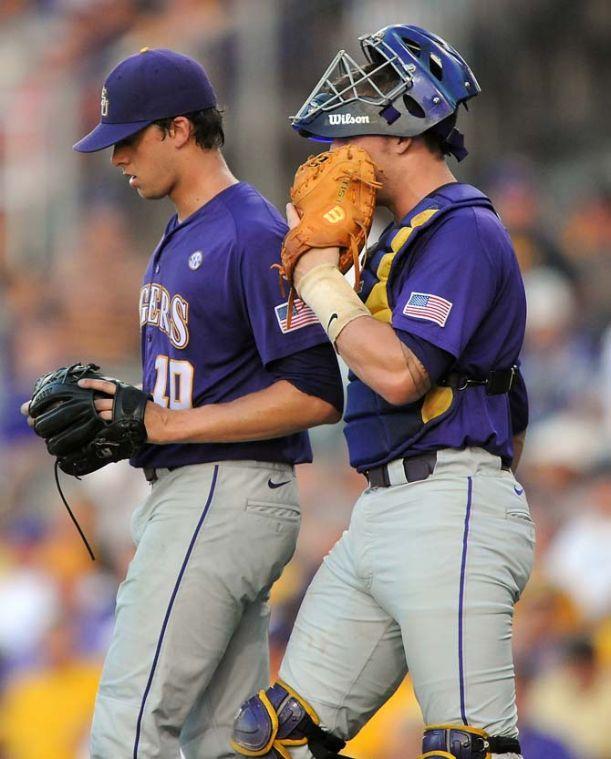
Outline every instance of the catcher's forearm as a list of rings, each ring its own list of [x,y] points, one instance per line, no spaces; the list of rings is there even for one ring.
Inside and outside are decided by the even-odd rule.
[[[425,368],[409,348],[401,343],[391,326],[378,321],[372,317],[365,316],[350,322],[341,332],[336,342],[336,348],[351,370],[366,384],[391,404],[400,405],[416,401],[430,389],[431,383]]]
[[[351,370],[366,384],[391,404],[400,405],[413,402],[423,396],[431,387],[428,373],[413,352],[399,340],[391,326],[374,319],[352,288],[334,265],[317,261],[316,265],[304,272],[296,286],[302,298],[314,311],[340,354]]]
[[[148,438],[148,442],[158,444],[179,443],[238,442],[270,439],[295,433],[317,425],[337,422],[341,415],[331,404],[317,397],[302,392],[286,380],[280,380],[264,390],[249,394],[228,403],[212,404],[186,410],[167,410],[150,402],[145,417]]]

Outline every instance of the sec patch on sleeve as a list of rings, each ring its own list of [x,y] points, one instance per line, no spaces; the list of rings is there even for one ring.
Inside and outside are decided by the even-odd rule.
[[[310,325],[319,324],[318,320],[311,308],[300,299],[296,298],[293,306],[291,323],[290,328],[287,328],[287,324],[288,302],[276,306],[274,310],[282,333],[291,332]]]
[[[433,294],[412,291],[408,300],[403,310],[403,314],[410,317],[433,321],[441,327],[445,326],[448,317],[454,303]]]

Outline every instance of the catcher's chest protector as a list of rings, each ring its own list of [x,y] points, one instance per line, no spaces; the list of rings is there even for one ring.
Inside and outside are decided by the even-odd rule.
[[[457,393],[449,387],[434,387],[425,396],[414,403],[400,407],[389,404],[350,371],[345,433],[351,454],[351,464],[358,467],[364,462],[369,463],[386,458],[393,450],[402,450],[409,444],[416,442],[426,430],[447,418],[455,407]],[[379,241],[368,253],[362,275],[363,285],[360,295],[373,317],[384,323],[390,323],[395,302],[394,297],[397,287],[410,271],[411,263],[428,231],[435,227],[444,216],[457,209],[465,207],[482,207],[494,211],[491,201],[482,193],[471,185],[453,184],[432,195],[427,208],[419,204],[414,215],[408,214],[399,226],[393,225],[385,230]],[[366,421],[372,417],[377,417],[376,434],[372,434],[372,427]]]

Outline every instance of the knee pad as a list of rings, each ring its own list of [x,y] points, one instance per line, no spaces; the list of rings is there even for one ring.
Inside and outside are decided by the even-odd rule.
[[[336,759],[341,756],[338,752],[346,745],[344,741],[319,727],[319,717],[308,703],[282,681],[279,681],[265,691],[262,690],[243,704],[235,718],[231,743],[232,749],[240,755],[265,759],[291,759],[289,748],[306,745],[316,759]]]
[[[466,725],[432,725],[425,727],[422,748],[423,753],[418,759],[491,759],[492,754],[514,753],[521,754],[519,741],[515,738],[500,736],[490,736],[485,730]]]

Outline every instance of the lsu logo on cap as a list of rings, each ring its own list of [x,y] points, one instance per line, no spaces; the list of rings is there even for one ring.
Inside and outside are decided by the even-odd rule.
[[[109,101],[106,87],[103,87],[101,94],[100,108],[101,112],[101,116],[104,117],[108,116],[109,112]]]
[[[194,271],[198,269],[201,265],[203,261],[203,253],[200,249],[191,254],[188,260],[188,265],[190,269]]]

